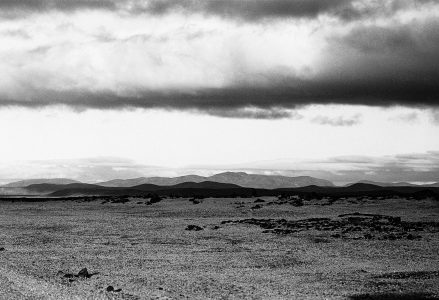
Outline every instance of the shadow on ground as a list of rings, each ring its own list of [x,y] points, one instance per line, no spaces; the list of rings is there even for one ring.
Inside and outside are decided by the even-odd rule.
[[[396,294],[368,294],[354,295],[349,297],[349,299],[354,300],[439,300],[439,297],[436,297],[429,294],[421,293],[414,293],[400,294],[394,293]]]

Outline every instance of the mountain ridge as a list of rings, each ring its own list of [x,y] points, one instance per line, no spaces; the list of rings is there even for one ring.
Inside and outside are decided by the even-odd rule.
[[[33,179],[28,179],[11,182],[3,185],[0,187],[7,188],[19,188],[26,187],[33,184],[65,184],[82,183],[82,182],[75,180],[67,178],[37,178]]]
[[[136,185],[149,183],[163,186],[167,186],[187,182],[196,182],[211,181],[221,183],[235,184],[241,187],[254,188],[262,188],[269,189],[295,187],[299,187],[311,185],[326,186],[334,186],[334,184],[328,180],[320,179],[309,176],[300,176],[292,177],[277,175],[248,174],[244,172],[223,172],[209,176],[189,175],[174,177],[141,177],[130,179],[118,179],[95,183],[98,185],[109,187],[132,187]]]

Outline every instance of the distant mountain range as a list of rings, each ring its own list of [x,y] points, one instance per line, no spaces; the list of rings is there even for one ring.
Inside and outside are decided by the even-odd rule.
[[[252,189],[239,186],[233,184],[205,181],[200,183],[190,182],[186,182],[168,186],[162,186],[151,184],[143,184],[131,187],[106,187],[94,184],[76,183],[63,185],[55,184],[33,184],[26,187],[27,191],[32,194],[46,195],[56,197],[94,195],[144,195],[150,193],[156,193],[164,195],[176,194],[183,195],[195,195],[198,193],[202,195],[221,195],[228,196],[237,191],[246,193],[251,192]]]
[[[22,180],[14,182],[9,183],[2,186],[0,187],[11,188],[19,188],[26,187],[33,184],[60,184],[64,184],[81,183],[81,182],[74,180],[66,178],[52,178],[50,179],[34,179]]]
[[[300,188],[305,188],[305,190],[320,191],[324,188],[336,188],[332,182],[325,180],[307,176],[289,177],[285,176],[271,175],[248,174],[244,172],[225,172],[206,177],[197,175],[190,175],[175,177],[142,177],[130,179],[116,179],[108,181],[91,184],[82,183],[78,181],[66,178],[42,179],[32,179],[13,182],[0,187],[0,194],[11,194],[13,188],[22,188],[22,193],[27,190],[27,193],[48,194],[64,190],[77,193],[82,192],[86,194],[99,193],[111,194],[114,193],[120,194],[124,192],[130,194],[134,193],[136,190],[140,192],[149,191],[184,189],[204,189],[215,190],[256,189],[273,190],[277,189],[284,190]],[[359,188],[373,190],[377,187],[389,188],[390,187],[418,187],[422,188],[427,187],[439,187],[439,183],[423,185],[417,185],[405,182],[391,183],[379,182],[363,180],[359,182],[346,185],[345,188],[350,188],[347,190],[354,190]]]
[[[206,177],[195,175],[191,175],[175,177],[144,177],[122,180],[124,179],[119,179],[97,183],[97,185],[109,187],[131,187],[142,184],[153,184],[163,186],[168,186],[186,182],[193,182],[197,183],[206,181],[235,184],[242,187],[268,189],[299,187],[312,185],[323,186],[335,186],[332,182],[325,180],[307,176],[289,177],[286,176],[270,175],[248,174],[244,172],[224,172],[212,176]]]

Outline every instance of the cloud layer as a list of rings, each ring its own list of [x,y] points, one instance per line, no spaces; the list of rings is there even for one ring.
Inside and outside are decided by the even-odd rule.
[[[50,0],[20,1],[0,0],[1,15],[8,17],[0,20],[0,36],[5,46],[0,49],[0,105],[37,107],[62,104],[79,109],[90,108],[108,109],[130,107],[196,110],[221,116],[252,118],[288,118],[290,114],[281,110],[311,104],[345,104],[381,106],[397,105],[435,107],[439,106],[439,4],[435,1],[405,1],[297,0],[219,0],[197,1],[193,0],[131,1],[96,0]]]

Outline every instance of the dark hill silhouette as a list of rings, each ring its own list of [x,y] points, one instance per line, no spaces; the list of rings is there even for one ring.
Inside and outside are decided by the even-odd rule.
[[[348,188],[349,191],[368,191],[379,190],[383,187],[377,185],[366,183],[357,183],[350,185]]]
[[[325,186],[334,186],[332,182],[308,176],[302,176],[292,177],[272,175],[248,174],[244,172],[223,172],[209,177],[205,177],[196,175],[189,175],[170,178],[171,177],[144,177],[122,180],[124,179],[119,179],[97,183],[98,185],[110,187],[133,187],[142,184],[154,184],[162,186],[169,186],[187,182],[193,182],[198,183],[208,181],[222,183],[235,184],[242,187],[271,189],[280,188],[287,188],[300,187],[312,185]]]
[[[33,184],[63,184],[82,183],[78,181],[66,178],[54,178],[46,179],[43,178],[39,179],[30,179],[17,181],[6,184],[1,187],[5,187],[10,188],[22,187],[26,187]]]
[[[294,195],[304,196],[309,199],[312,198],[333,197],[337,198],[344,197],[359,197],[363,196],[380,197],[400,196],[405,197],[412,197],[416,199],[421,199],[427,197],[431,197],[439,199],[439,188],[433,187],[412,186],[402,187],[383,187],[370,184],[359,183],[346,187],[324,187],[312,185],[307,187],[274,189],[258,189],[242,187],[237,185],[212,182],[207,181],[200,183],[190,182],[169,186],[161,186],[150,184],[139,185],[134,187],[106,187],[90,184],[74,184],[60,185],[46,184],[32,185],[27,188],[31,191],[44,195],[55,197],[84,196],[138,196],[147,195],[153,193],[161,196],[192,197],[240,197]]]
[[[45,194],[58,197],[62,196],[81,195],[141,195],[153,192],[166,195],[172,192],[178,193],[182,193],[186,195],[190,195],[199,191],[201,194],[212,195],[218,194],[223,195],[231,195],[237,191],[239,191],[244,188],[237,185],[205,181],[200,183],[188,182],[170,186],[161,186],[150,184],[144,184],[128,188],[107,187],[91,184],[86,184],[82,183],[78,184],[56,185],[52,184],[41,184],[31,185],[26,188],[31,192]],[[222,192],[212,192],[222,190]],[[252,189],[243,189],[247,191]],[[246,191],[248,195],[250,193]]]
[[[351,183],[346,185],[347,186],[351,186],[358,183],[369,184],[370,184],[383,187],[389,187],[408,186],[420,186],[418,185],[406,182],[379,182],[368,180],[362,180],[355,183]]]
[[[78,189],[99,190],[104,189],[104,187],[98,185],[82,183],[60,184],[56,184],[44,183],[42,184],[32,184],[28,186],[25,187],[28,191],[40,193],[47,193],[56,191],[64,189]]]

